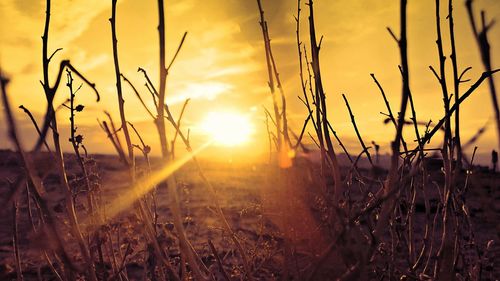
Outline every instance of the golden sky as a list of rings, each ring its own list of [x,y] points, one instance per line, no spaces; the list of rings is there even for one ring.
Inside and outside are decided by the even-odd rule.
[[[166,7],[167,57],[172,56],[184,31],[188,32],[187,40],[167,80],[167,101],[177,114],[184,99],[191,98],[183,125],[185,129],[190,128],[193,141],[201,143],[205,138],[196,125],[212,111],[233,111],[250,116],[256,130],[252,141],[239,150],[252,149],[253,154],[266,152],[266,139],[262,106],[271,107],[267,85],[264,53],[256,0],[167,0]],[[366,142],[374,140],[386,148],[393,135],[393,128],[383,124],[383,116],[378,112],[385,111],[385,105],[369,74],[375,73],[387,92],[394,111],[398,109],[400,97],[399,53],[396,44],[386,31],[388,25],[399,34],[399,0],[317,0],[315,5],[318,34],[324,35],[321,57],[322,71],[332,124],[353,154],[360,152],[341,94],[346,94],[354,111],[359,128]],[[68,59],[97,86],[102,98],[101,103],[95,103],[91,90],[84,86],[77,99],[86,106],[85,111],[76,118],[90,152],[113,152],[95,118],[105,119],[102,110],[109,110],[118,121],[118,113],[109,19],[111,12],[111,1],[95,0],[60,0],[53,3],[48,49],[64,48],[53,60],[51,68],[53,78],[61,59]],[[41,36],[43,32],[45,0],[2,0],[0,4],[0,66],[13,78],[9,89],[13,106],[23,104],[40,117],[45,107],[45,98],[39,82],[42,76],[41,57]],[[442,115],[442,100],[439,85],[427,66],[436,64],[434,0],[410,0],[408,7],[408,37],[411,86],[419,119],[437,121]],[[117,8],[117,35],[121,70],[147,98],[143,77],[137,70],[138,66],[145,68],[157,85],[158,56],[157,13],[156,1],[119,0]],[[299,99],[298,61],[295,42],[295,28],[296,0],[263,0],[272,40],[273,49],[288,100],[290,123],[296,131],[300,130],[306,112]],[[474,67],[466,76],[475,81],[483,69],[462,0],[455,1],[455,16],[458,62],[460,70],[468,66]],[[467,140],[493,116],[488,88],[483,86],[462,107],[462,139]],[[157,137],[154,125],[127,85],[123,84],[126,111],[130,120],[139,128],[149,143],[156,147]],[[500,0],[475,0],[476,10],[485,9],[488,17],[500,19]],[[490,41],[492,49],[493,66],[500,67],[500,28],[497,24],[490,32]],[[486,153],[495,146],[496,138],[492,121],[479,141],[480,152]],[[26,144],[31,144],[34,135],[24,115],[19,113]],[[442,26],[445,42],[448,42],[448,26],[445,18],[447,1],[443,1]],[[0,147],[8,147],[8,140],[3,128],[0,134]],[[62,110],[57,114],[61,124],[67,124],[68,112]],[[68,96],[67,89],[62,86],[58,93],[58,103]],[[213,153],[233,153],[219,148],[212,148]],[[308,35],[303,31],[302,40],[308,45]],[[305,25],[307,12],[303,9],[302,20]],[[494,79],[500,88],[500,74]],[[445,54],[450,55],[449,46],[445,45]],[[467,89],[469,84],[462,84],[462,90]]]

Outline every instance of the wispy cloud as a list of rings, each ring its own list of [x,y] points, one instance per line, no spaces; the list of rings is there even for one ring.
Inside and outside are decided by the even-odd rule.
[[[187,99],[200,100],[205,100],[210,101],[215,99],[219,96],[232,90],[233,86],[229,84],[218,82],[202,82],[198,83],[191,83],[180,89],[177,94],[169,98],[167,96],[167,103],[170,105],[175,105],[183,102]]]

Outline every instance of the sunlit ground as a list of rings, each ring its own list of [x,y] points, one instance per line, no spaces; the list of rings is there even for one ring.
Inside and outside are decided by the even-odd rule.
[[[229,112],[209,112],[199,125],[202,133],[209,136],[214,145],[221,146],[232,147],[245,144],[249,142],[254,132],[254,126],[249,117],[240,113],[227,111]]]

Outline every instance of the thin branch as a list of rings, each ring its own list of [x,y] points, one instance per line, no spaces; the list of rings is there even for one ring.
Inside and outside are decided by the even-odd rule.
[[[182,47],[184,42],[187,35],[187,32],[184,32],[183,36],[175,53],[171,61],[166,69],[166,75],[168,75],[169,71],[178,55]]]
[[[57,48],[50,56],[48,59],[49,63],[50,62],[54,55],[58,52],[64,49],[62,48]]]
[[[345,102],[347,108],[349,112],[350,118],[359,141],[371,165],[373,166],[373,164],[370,153],[369,152],[359,132],[357,125],[355,121],[355,118],[352,112],[351,108],[345,95],[343,93],[342,96]]]
[[[186,108],[190,100],[189,98],[187,99],[186,99],[184,103],[178,118],[176,123],[180,128],[181,124],[181,121],[184,114]],[[173,138],[171,148],[172,152],[172,156],[174,159],[175,155],[175,144],[180,131],[176,130]]]
[[[145,103],[141,96],[137,90],[129,80],[122,74],[120,74],[124,81],[128,83],[128,84],[132,89],[136,96],[139,100],[145,109],[152,118],[154,121],[155,117],[151,111],[149,109]]]
[[[41,138],[41,132],[39,127],[34,117],[30,111],[25,107],[22,105],[20,105],[19,108],[23,110],[28,116],[32,122],[38,134],[39,138]],[[47,150],[51,155],[52,153],[52,152],[45,138],[43,140],[43,144],[44,144]]]

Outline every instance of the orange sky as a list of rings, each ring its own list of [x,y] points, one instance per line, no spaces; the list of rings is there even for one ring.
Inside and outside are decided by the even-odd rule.
[[[206,138],[196,126],[210,111],[228,110],[249,114],[257,130],[252,141],[243,147],[230,149],[212,148],[212,153],[237,154],[250,148],[253,155],[266,152],[266,140],[262,107],[271,105],[267,86],[264,53],[256,2],[252,0],[166,0],[167,55],[171,57],[184,31],[188,31],[188,37],[167,81],[167,100],[177,114],[183,101],[187,96],[192,99],[185,117],[184,128],[190,128],[193,141],[200,143]],[[366,142],[376,141],[386,148],[393,135],[393,128],[382,123],[383,117],[379,112],[386,110],[383,101],[369,74],[375,73],[387,92],[394,110],[399,106],[400,93],[399,56],[396,44],[386,31],[386,25],[398,32],[399,1],[379,0],[315,1],[318,34],[324,35],[321,57],[323,76],[332,124],[354,154],[361,150],[356,140],[341,94],[345,93],[349,99],[360,130]],[[104,119],[103,110],[109,110],[118,121],[118,112],[109,22],[111,2],[102,0],[62,0],[53,2],[49,49],[64,48],[53,60],[51,71],[56,72],[61,59],[68,59],[96,85],[102,96],[101,103],[95,103],[90,89],[83,87],[77,99],[87,107],[77,119],[90,152],[113,152],[103,133],[98,127],[96,118]],[[45,1],[3,0],[0,4],[0,66],[13,78],[9,88],[12,103],[16,106],[23,104],[40,117],[45,107],[45,98],[39,82],[41,78],[41,37],[44,23]],[[442,115],[442,100],[439,85],[427,66],[436,65],[434,0],[410,0],[408,8],[410,79],[419,119],[437,121]],[[142,75],[136,71],[138,67],[146,68],[157,85],[158,47],[156,1],[118,0],[117,15],[118,44],[121,70],[147,98]],[[299,100],[298,62],[295,41],[295,27],[296,1],[263,0],[275,55],[288,99],[290,123],[298,132],[306,112]],[[483,70],[462,0],[455,2],[456,31],[459,68],[474,67],[466,76],[474,81]],[[466,140],[493,117],[493,112],[487,87],[481,87],[462,107],[462,138]],[[137,126],[150,144],[155,148],[158,138],[153,124],[128,87],[124,83],[125,105],[129,119]],[[476,10],[485,9],[489,18],[500,18],[500,0],[476,0]],[[493,66],[500,66],[500,26],[495,26],[490,32]],[[495,146],[496,138],[492,122],[479,141],[480,152],[488,152]],[[33,133],[24,115],[18,114],[26,144],[31,144]],[[443,5],[443,28],[445,43],[448,38],[445,5]],[[0,147],[10,146],[3,128],[0,134]],[[67,89],[63,86],[58,93],[58,102],[67,98]],[[62,124],[67,124],[68,112],[62,111],[57,115]],[[308,36],[304,31],[302,40],[308,44]],[[304,8],[302,18],[305,25],[307,12]],[[500,74],[494,79],[500,87]],[[449,55],[449,47],[445,45],[445,53]],[[462,84],[462,90],[468,88],[468,84]]]

